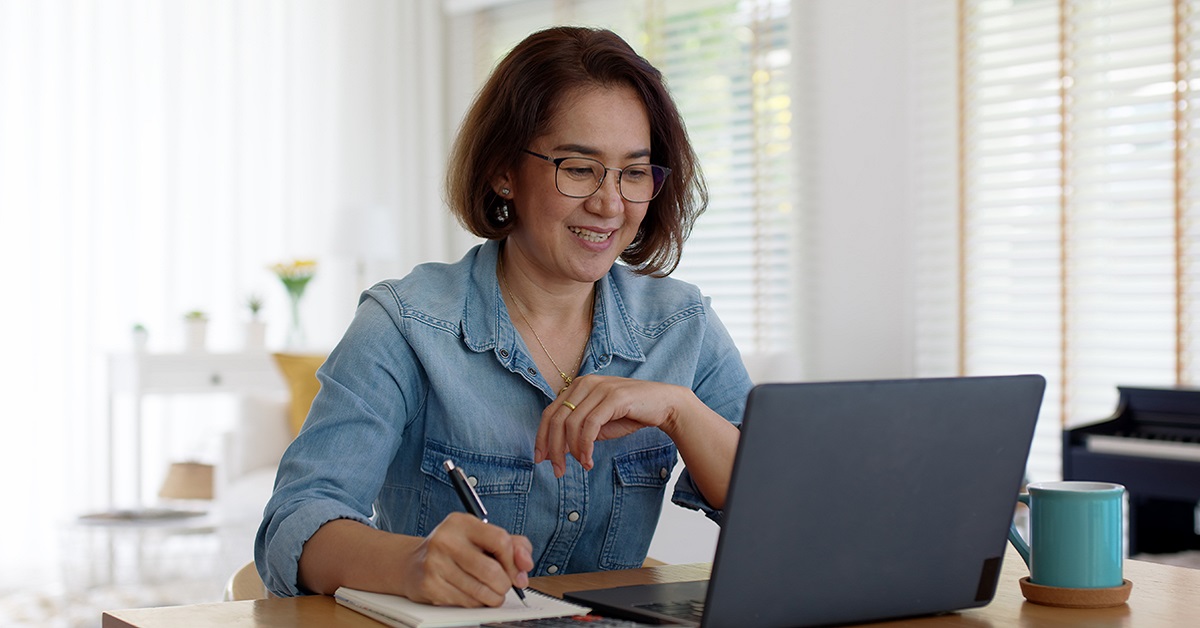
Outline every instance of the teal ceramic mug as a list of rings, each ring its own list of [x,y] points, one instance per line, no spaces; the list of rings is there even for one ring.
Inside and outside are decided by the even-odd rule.
[[[1120,484],[1079,481],[1035,482],[1028,485],[1028,492],[1019,495],[1018,500],[1030,508],[1030,538],[1028,543],[1022,538],[1014,525],[1010,526],[1009,539],[1030,569],[1030,581],[1042,586],[1073,588],[1100,588],[1117,587],[1123,585],[1123,496],[1126,489]]]

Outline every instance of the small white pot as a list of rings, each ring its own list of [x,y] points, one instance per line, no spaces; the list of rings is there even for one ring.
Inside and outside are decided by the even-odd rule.
[[[132,331],[132,342],[133,350],[137,353],[145,353],[148,347],[149,335],[147,331],[142,329]]]
[[[207,321],[201,320],[184,320],[185,342],[185,351],[194,353],[206,351],[206,343]]]
[[[255,318],[254,320],[246,321],[243,330],[243,345],[245,350],[249,352],[260,351],[265,351],[266,345],[266,322]]]

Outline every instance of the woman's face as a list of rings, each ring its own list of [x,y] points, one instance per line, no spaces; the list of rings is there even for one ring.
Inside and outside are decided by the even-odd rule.
[[[508,243],[525,273],[541,282],[578,282],[591,284],[603,276],[636,236],[649,204],[624,201],[617,188],[618,170],[635,163],[651,163],[649,118],[645,106],[631,87],[583,87],[567,93],[548,129],[527,146],[517,147],[554,158],[574,156],[594,158],[610,169],[598,191],[588,198],[571,198],[559,192],[555,184],[556,169],[554,164],[524,153],[514,171],[501,178],[497,189],[510,187],[512,205],[519,218],[516,228],[508,237]]]

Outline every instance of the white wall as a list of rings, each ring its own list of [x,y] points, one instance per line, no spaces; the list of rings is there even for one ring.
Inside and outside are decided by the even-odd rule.
[[[814,143],[808,157],[816,174],[811,222],[811,299],[808,366],[810,379],[904,378],[911,375],[911,303],[908,260],[907,113],[905,109],[907,35],[904,28],[908,1],[858,0],[822,0],[806,3],[809,32],[813,38],[811,98]]]

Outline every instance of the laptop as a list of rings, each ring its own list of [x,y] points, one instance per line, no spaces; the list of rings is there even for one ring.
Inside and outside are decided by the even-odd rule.
[[[669,623],[716,628],[769,628],[854,623],[944,613],[988,604],[993,599],[1045,385],[1040,375],[758,385],[750,391],[710,580],[640,585],[566,593],[563,598],[592,608],[594,613],[652,623]]]

